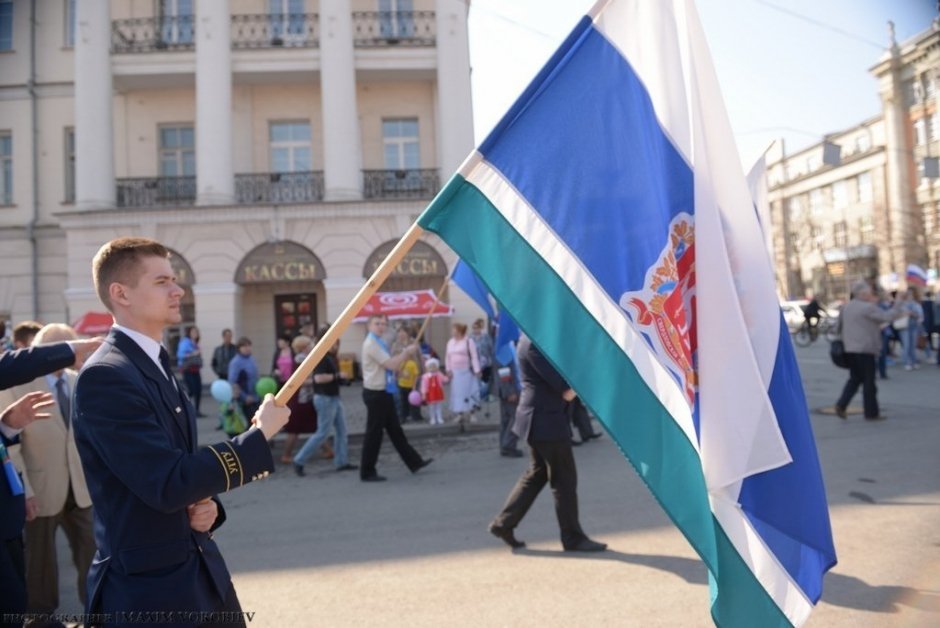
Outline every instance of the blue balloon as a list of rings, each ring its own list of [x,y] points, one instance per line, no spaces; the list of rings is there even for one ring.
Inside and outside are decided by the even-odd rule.
[[[210,387],[210,393],[214,399],[221,403],[228,403],[232,401],[233,396],[233,392],[231,384],[225,380],[220,379],[213,382]]]

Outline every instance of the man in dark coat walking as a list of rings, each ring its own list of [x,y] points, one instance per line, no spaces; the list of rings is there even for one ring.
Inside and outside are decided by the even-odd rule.
[[[577,395],[527,337],[521,336],[518,347],[518,358],[522,385],[522,389],[513,430],[520,438],[525,438],[530,445],[531,457],[530,465],[517,482],[510,494],[504,507],[490,525],[489,531],[513,548],[523,547],[524,543],[515,538],[514,531],[544,486],[549,483],[553,493],[563,548],[567,551],[604,551],[607,545],[589,539],[580,526],[577,495],[577,472],[572,450],[572,436],[568,416],[568,405]]]

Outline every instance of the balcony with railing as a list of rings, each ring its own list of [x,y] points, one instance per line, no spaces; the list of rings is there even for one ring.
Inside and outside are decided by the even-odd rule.
[[[151,207],[193,205],[196,198],[196,176],[167,176],[165,177],[151,177],[121,178],[116,180],[116,207]]]
[[[363,170],[363,194],[365,199],[373,200],[378,199],[425,199],[432,198],[440,189],[438,169],[409,169],[407,170]]]
[[[231,16],[231,49],[312,48],[319,47],[319,14],[309,13],[285,14],[240,14]],[[112,20],[111,51],[116,54],[131,54],[173,51],[192,51],[195,47],[196,22],[193,15],[166,15]],[[435,12],[431,11],[357,11],[352,13],[354,45],[359,48],[401,47],[433,47],[436,42]]]
[[[112,21],[112,30],[111,51],[117,54],[129,54],[172,51],[192,51],[195,46],[195,20],[191,14],[181,16],[170,16],[121,19]]]
[[[396,47],[433,47],[436,42],[435,15],[434,11],[391,11],[369,12],[356,11],[352,13],[354,46],[358,48]]]
[[[322,171],[312,171],[308,172],[272,173],[235,174],[235,195],[237,204],[273,204],[306,203],[322,201],[324,194],[324,176]]]
[[[246,206],[315,203],[323,202],[325,186],[323,170],[303,172],[236,174],[234,179],[235,193],[234,204]],[[164,177],[145,177],[121,178],[116,180],[116,207],[123,208],[180,207],[194,205],[197,197],[196,176],[168,176]],[[363,197],[367,200],[391,200],[430,199],[440,190],[438,169],[403,169],[399,170],[363,170]]]
[[[296,48],[316,48],[319,44],[319,14],[301,14],[255,14],[233,15],[231,19],[231,44],[233,49]]]

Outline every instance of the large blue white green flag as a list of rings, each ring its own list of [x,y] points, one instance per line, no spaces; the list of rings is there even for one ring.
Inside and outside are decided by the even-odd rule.
[[[772,270],[692,0],[607,0],[595,4],[489,136],[470,157],[419,219],[419,226],[438,234],[474,269],[497,300],[562,373],[605,426],[665,510],[706,563],[712,582],[712,617],[719,626],[801,625],[821,595],[823,575],[836,561],[822,479],[797,365],[776,297]]]

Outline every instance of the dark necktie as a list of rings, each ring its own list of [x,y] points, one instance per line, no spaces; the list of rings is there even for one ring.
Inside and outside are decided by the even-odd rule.
[[[176,387],[176,381],[171,367],[167,350],[161,346],[159,354],[159,360],[165,374],[172,383],[175,389]]]
[[[66,427],[68,430],[70,423],[70,400],[66,386],[65,376],[61,375],[57,380],[55,385],[57,402]]]

